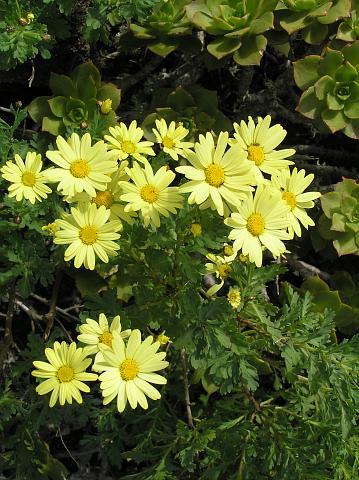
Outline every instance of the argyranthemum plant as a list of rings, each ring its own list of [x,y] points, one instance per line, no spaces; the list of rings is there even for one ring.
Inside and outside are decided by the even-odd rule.
[[[212,134],[207,132],[206,137],[199,135],[199,142],[195,143],[195,152],[191,152],[187,154],[187,158],[191,165],[177,167],[176,171],[185,175],[190,181],[180,186],[180,192],[185,193],[190,192],[188,199],[189,204],[197,204],[201,206],[200,208],[209,208],[216,209],[219,215],[227,215],[239,202],[245,198],[245,193],[254,189],[250,185],[254,178],[249,174],[251,165],[245,161],[245,154],[234,150],[230,149],[225,152],[228,145],[228,132],[220,132],[216,146]]]
[[[192,142],[183,142],[182,140],[189,134],[189,130],[185,128],[181,124],[177,125],[173,120],[168,127],[165,120],[161,118],[161,119],[155,121],[156,127],[158,128],[152,130],[156,138],[156,143],[159,143],[161,145],[164,152],[170,155],[173,160],[179,160],[179,155],[185,158],[190,150],[194,145]]]
[[[70,244],[65,252],[65,261],[69,261],[74,258],[74,267],[79,268],[83,265],[88,269],[93,270],[95,267],[95,259],[97,255],[106,264],[109,260],[109,255],[113,256],[120,247],[115,241],[121,236],[117,232],[122,229],[122,225],[120,221],[109,221],[110,211],[103,206],[97,208],[95,204],[91,204],[85,209],[71,208],[71,215],[66,215],[64,219],[57,219],[56,222],[59,229],[55,233],[54,244]]]
[[[131,156],[137,160],[143,162],[147,159],[145,155],[154,156],[155,154],[152,148],[154,142],[146,141],[141,141],[144,134],[144,131],[139,127],[137,127],[137,121],[133,120],[128,128],[122,121],[120,124],[109,128],[110,135],[105,135],[104,137],[109,144],[108,149],[116,153],[116,154],[120,160],[124,160]]]
[[[231,286],[227,294],[227,299],[229,303],[234,309],[238,308],[241,302],[241,292],[239,288],[237,287],[233,287]]]
[[[94,354],[100,352],[100,345],[106,345],[111,348],[114,332],[118,333],[122,338],[126,338],[130,335],[131,331],[130,329],[122,331],[120,319],[119,315],[114,317],[110,325],[109,324],[106,316],[104,313],[100,313],[98,322],[90,318],[87,318],[85,323],[79,326],[80,333],[77,337],[77,340],[85,344],[88,354]]]
[[[153,337],[149,336],[142,343],[141,338],[141,332],[136,329],[132,331],[126,346],[120,335],[114,334],[112,344],[112,351],[102,346],[101,350],[105,361],[94,365],[98,370],[103,372],[99,377],[103,398],[103,402],[105,405],[109,403],[117,397],[117,407],[119,412],[123,412],[128,401],[132,409],[136,408],[138,404],[144,409],[148,409],[148,404],[146,396],[154,400],[161,398],[160,392],[150,384],[157,384],[162,385],[167,383],[166,378],[153,372],[162,370],[168,366],[168,362],[164,360],[167,352],[157,352],[160,346],[160,342],[153,342]]]
[[[17,201],[21,201],[24,198],[28,200],[33,204],[37,201],[47,198],[47,194],[51,193],[51,189],[46,184],[49,180],[48,175],[49,169],[41,171],[42,166],[41,155],[34,152],[28,152],[24,162],[20,156],[15,153],[15,163],[9,161],[1,168],[1,172],[4,179],[12,183],[8,188],[9,193],[9,197],[15,197]]]
[[[247,123],[241,120],[240,124],[234,123],[234,127],[235,131],[234,138],[229,140],[229,144],[245,154],[245,158],[249,160],[251,168],[250,171],[258,183],[262,183],[264,178],[263,173],[271,175],[275,174],[294,163],[286,159],[295,153],[294,149],[275,150],[285,137],[287,132],[282,126],[278,124],[270,126],[271,122],[271,118],[268,114],[264,119],[260,117],[257,118],[257,125],[250,115]]]
[[[53,348],[46,348],[44,352],[49,362],[37,361],[32,362],[36,369],[31,372],[33,376],[47,379],[36,387],[37,394],[43,395],[52,392],[48,406],[53,407],[59,399],[60,406],[66,403],[72,404],[72,399],[75,399],[80,405],[82,401],[81,391],[89,393],[90,389],[83,381],[97,381],[97,375],[93,373],[89,373],[85,371],[91,363],[91,359],[87,357],[87,352],[82,348],[77,348],[74,342],[69,345],[64,342],[55,342]]]
[[[289,213],[290,209],[289,206],[283,203],[279,194],[274,194],[269,188],[258,187],[254,197],[251,192],[247,197],[238,207],[238,212],[232,213],[230,217],[225,219],[224,223],[233,228],[229,234],[229,239],[234,240],[233,247],[237,253],[240,249],[244,255],[248,255],[250,261],[255,263],[259,268],[262,264],[263,254],[263,247],[269,250],[274,256],[278,257],[287,250],[282,240],[288,240],[292,237],[286,232],[290,224]]]
[[[119,166],[118,170],[111,175],[111,181],[106,185],[106,189],[102,191],[97,191],[95,196],[91,196],[85,192],[78,193],[73,197],[67,197],[66,201],[70,203],[77,203],[78,207],[85,208],[91,203],[95,203],[97,207],[104,206],[110,210],[110,220],[122,220],[130,224],[133,224],[133,218],[137,216],[135,212],[125,212],[125,206],[120,198],[123,193],[123,191],[119,184],[120,181],[126,181],[129,177],[125,171],[128,165],[128,161],[122,161]]]
[[[133,212],[139,211],[143,219],[146,228],[150,223],[156,227],[160,227],[160,214],[168,217],[170,213],[176,214],[176,209],[181,208],[183,198],[179,193],[178,187],[169,187],[175,177],[174,172],[168,170],[166,166],[161,167],[154,175],[151,165],[146,161],[143,170],[136,161],[133,168],[127,168],[127,172],[133,183],[121,181],[120,185],[123,190],[124,194],[120,197],[122,201],[127,202],[124,212]]]
[[[272,176],[271,182],[274,187],[280,191],[282,197],[282,201],[290,207],[289,217],[290,221],[289,232],[291,234],[295,233],[296,235],[301,236],[301,223],[307,230],[309,226],[315,226],[314,222],[308,215],[305,210],[315,207],[313,201],[322,195],[318,192],[303,192],[312,182],[314,178],[314,174],[305,175],[305,171],[303,169],[299,171],[295,167],[291,173],[289,170],[283,170],[277,175]]]
[[[102,141],[98,141],[92,147],[90,134],[88,132],[81,138],[74,132],[67,141],[62,136],[58,136],[56,141],[58,150],[52,151],[47,151],[46,155],[51,161],[59,167],[53,169],[49,172],[50,178],[53,182],[59,182],[57,189],[64,195],[73,196],[77,193],[85,191],[92,196],[96,196],[96,190],[105,191],[107,183],[111,180],[110,175],[117,170],[117,163],[116,156],[112,153],[107,151],[106,144]]]

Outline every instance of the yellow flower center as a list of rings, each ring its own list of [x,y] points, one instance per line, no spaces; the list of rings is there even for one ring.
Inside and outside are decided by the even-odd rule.
[[[296,204],[296,197],[293,193],[288,191],[284,191],[282,194],[282,199],[287,202],[287,203],[291,208],[292,211],[295,208]]]
[[[125,141],[121,143],[121,147],[124,152],[128,154],[132,154],[135,153],[136,149],[136,147],[133,142],[129,141]]]
[[[202,233],[202,228],[201,224],[197,223],[193,223],[190,230],[194,237],[197,237],[201,235]]]
[[[110,191],[106,190],[107,191],[100,191],[96,193],[96,197],[94,197],[92,201],[96,204],[97,207],[104,206],[107,208],[111,207],[114,201],[113,195],[112,195]]]
[[[228,300],[229,303],[234,307],[238,307],[240,303],[241,299],[241,295],[239,291],[234,289],[229,291],[227,296]]]
[[[159,197],[159,192],[157,188],[155,186],[151,185],[147,185],[143,187],[142,187],[140,191],[140,196],[145,202],[149,203],[153,203],[157,201]]]
[[[264,151],[262,147],[258,145],[250,145],[247,150],[248,152],[248,159],[254,162],[256,166],[258,166],[262,164],[265,158],[265,156]]]
[[[252,235],[257,236],[261,235],[264,232],[265,224],[263,217],[259,214],[254,213],[248,217],[247,222],[247,229]]]
[[[162,138],[162,142],[163,146],[170,149],[174,147],[175,145],[174,140],[170,138],[166,136]]]
[[[230,265],[225,263],[225,264],[220,265],[218,269],[219,274],[221,278],[226,278],[229,274],[231,272],[231,268]]]
[[[224,182],[225,177],[223,168],[220,166],[216,164],[211,164],[210,166],[205,169],[205,175],[207,183],[212,186],[217,187],[221,186]]]
[[[119,368],[120,374],[123,380],[127,381],[132,380],[136,377],[139,371],[139,366],[137,362],[135,360],[131,359],[125,359],[121,364]]]
[[[61,366],[57,372],[57,376],[58,380],[62,383],[66,382],[70,382],[74,377],[74,370],[72,367],[65,365],[63,366]]]
[[[87,161],[79,159],[71,163],[70,170],[71,174],[76,178],[83,178],[87,176],[90,170]]]
[[[83,244],[87,245],[91,245],[95,243],[98,237],[97,229],[91,226],[87,226],[80,229],[79,237]]]
[[[36,181],[36,177],[34,173],[30,172],[24,172],[21,178],[23,185],[30,187],[32,187],[35,185]]]
[[[230,245],[225,245],[223,249],[224,254],[225,256],[229,256],[233,255],[234,251],[232,246]]]
[[[102,343],[110,347],[112,347],[112,343],[113,335],[109,331],[105,331],[99,336],[99,340],[101,344]]]

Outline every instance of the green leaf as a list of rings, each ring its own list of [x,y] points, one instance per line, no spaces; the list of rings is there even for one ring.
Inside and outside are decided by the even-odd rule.
[[[331,49],[332,48],[327,47],[324,52],[324,54],[320,61],[320,63],[318,66],[318,72],[319,76],[328,75],[333,78],[337,70],[343,62],[344,60],[343,54],[339,51]]]
[[[320,21],[315,21],[314,23],[304,28],[301,33],[304,40],[306,42],[311,45],[316,45],[320,43],[327,37],[328,33],[328,28],[327,26],[320,23],[318,22]]]
[[[346,42],[354,42],[357,38],[357,36],[355,32],[348,23],[344,22],[342,22],[339,26],[337,31],[336,38],[342,40]]]
[[[336,71],[335,76],[335,80],[338,82],[350,82],[357,79],[358,75],[357,69],[353,67],[349,62],[345,62],[345,64],[341,65]]]
[[[346,45],[342,50],[343,55],[344,57],[351,65],[356,66],[359,64],[359,41],[357,40],[350,45]]]
[[[241,47],[234,53],[233,58],[237,63],[244,66],[255,65],[259,65],[262,59],[267,43],[267,39],[262,35],[254,37],[247,37],[243,38]]]
[[[328,11],[326,15],[322,16],[318,19],[319,22],[327,25],[335,22],[339,19],[344,17],[348,17],[350,15],[351,5],[351,0],[339,0],[334,3]]]
[[[350,101],[346,101],[344,107],[344,112],[347,117],[351,119],[359,119],[359,102],[357,101],[352,102]]]
[[[106,83],[106,84],[100,87],[97,92],[96,98],[103,101],[109,98],[110,99],[112,100],[112,109],[115,110],[117,109],[120,103],[121,99],[121,90],[119,89],[114,85],[110,83]]]
[[[75,86],[73,82],[69,76],[61,75],[51,72],[50,77],[49,85],[53,93],[53,95],[58,96],[69,97],[71,96],[76,97],[77,95]]]
[[[351,120],[346,126],[344,130],[345,135],[346,135],[351,138],[355,139],[359,139],[359,121],[355,120]]]
[[[57,117],[61,118],[66,115],[66,110],[67,98],[59,96],[58,96],[48,100],[49,105],[52,113]]]
[[[331,218],[334,212],[339,210],[340,208],[341,202],[341,198],[339,193],[335,191],[333,192],[329,192],[324,195],[322,195],[320,199],[323,211],[326,216],[326,217]]]
[[[316,95],[319,100],[324,100],[328,93],[332,91],[335,85],[335,84],[334,80],[330,77],[326,75],[322,77],[316,82],[314,86]]]
[[[223,58],[231,53],[235,52],[242,44],[241,39],[237,38],[233,38],[219,37],[208,44],[207,49],[209,53],[218,59]]]
[[[174,40],[176,39],[171,39],[169,38],[168,40],[151,44],[148,45],[148,49],[150,50],[157,55],[162,56],[160,57],[165,57],[177,49],[179,45],[179,41]]]
[[[331,131],[333,133],[340,130],[344,129],[344,128],[347,124],[347,120],[343,114],[342,111],[332,111],[328,109],[326,109],[321,112],[321,117],[323,121],[328,127]]]
[[[41,96],[36,98],[31,102],[27,108],[30,116],[37,123],[41,124],[44,116],[51,115],[51,110],[48,101],[51,97],[49,96]]]
[[[78,66],[71,72],[71,77],[73,81],[77,88],[84,82],[88,81],[91,76],[96,88],[99,88],[101,84],[101,78],[100,73],[93,63],[89,61]]]
[[[359,247],[356,243],[355,238],[352,232],[346,232],[344,233],[340,233],[338,237],[338,238],[333,241],[334,248],[337,250],[339,256],[350,254],[357,254],[359,251]]]
[[[43,118],[42,126],[42,130],[51,133],[51,134],[56,136],[62,134],[65,128],[62,120],[55,117],[49,117],[47,116]]]
[[[344,102],[342,101],[335,95],[330,92],[330,93],[327,94],[326,98],[326,102],[329,109],[330,110],[342,110],[344,107]]]
[[[294,62],[294,79],[297,85],[301,90],[305,90],[309,87],[313,85],[320,77],[318,70],[319,62],[321,61],[321,57],[318,55],[309,55],[302,59]]]
[[[77,83],[77,91],[78,93],[76,97],[77,97],[82,100],[85,101],[89,99],[96,98],[96,95],[97,89],[94,82],[93,78],[91,76],[86,79]]]
[[[316,95],[314,85],[303,92],[298,105],[296,109],[298,111],[308,118],[313,119],[318,116],[323,108],[323,106],[318,99]]]

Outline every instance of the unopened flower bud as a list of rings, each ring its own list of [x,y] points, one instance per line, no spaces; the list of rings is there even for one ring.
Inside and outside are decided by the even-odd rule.
[[[51,39],[52,38],[50,34],[45,34],[42,36],[42,40],[46,42],[49,42]]]
[[[22,105],[22,101],[19,100],[15,102],[16,109],[17,108],[21,108],[23,104]]]
[[[88,128],[88,126],[87,122],[84,121],[80,123],[80,127],[83,131],[84,130]]]
[[[111,111],[112,107],[112,101],[111,99],[107,99],[103,101],[100,107],[101,113],[105,115],[109,113]]]
[[[30,24],[34,19],[35,17],[33,13],[31,12],[30,11],[27,15],[27,20]]]
[[[19,18],[18,22],[21,26],[25,27],[24,26],[28,25],[28,22],[26,18],[22,17],[20,18]]]

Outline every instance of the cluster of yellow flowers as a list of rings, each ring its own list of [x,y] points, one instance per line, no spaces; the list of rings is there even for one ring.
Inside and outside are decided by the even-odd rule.
[[[55,342],[52,348],[45,348],[45,354],[48,362],[40,361],[33,362],[36,369],[32,371],[32,375],[45,380],[36,387],[37,394],[43,395],[52,392],[50,397],[49,404],[51,408],[59,401],[60,405],[67,403],[72,404],[73,399],[80,404],[83,402],[81,392],[89,392],[90,388],[83,382],[99,380],[103,398],[103,404],[107,405],[117,397],[117,408],[119,412],[123,412],[128,402],[133,410],[139,405],[144,409],[148,408],[147,397],[153,400],[161,399],[161,394],[152,384],[162,385],[166,384],[166,378],[154,372],[162,370],[168,366],[168,362],[164,360],[167,352],[158,352],[159,347],[166,342],[159,340],[155,341],[151,335],[142,341],[139,329],[121,331],[120,316],[115,316],[110,325],[104,313],[100,313],[98,321],[89,318],[79,327],[80,333],[76,339],[86,346],[78,348],[74,341],[70,344]],[[97,373],[85,372],[92,362],[91,355],[95,355],[92,370]]]
[[[47,197],[51,190],[46,183],[58,183],[57,189],[71,206],[71,213],[64,213],[63,218],[55,220],[55,225],[43,227],[54,234],[54,243],[68,245],[65,254],[65,261],[73,259],[75,267],[83,266],[94,270],[96,256],[106,263],[119,248],[118,241],[122,227],[122,220],[131,224],[138,213],[145,226],[160,227],[160,215],[167,216],[181,208],[184,199],[183,194],[189,193],[188,204],[198,204],[200,209],[210,208],[217,211],[231,229],[228,238],[232,241],[235,255],[240,251],[258,266],[262,265],[263,250],[268,249],[276,258],[287,251],[283,241],[301,235],[301,224],[305,228],[315,224],[305,211],[314,206],[313,200],[321,195],[317,192],[304,192],[313,180],[313,174],[306,175],[304,170],[289,169],[293,162],[287,159],[295,153],[294,149],[275,150],[287,134],[281,125],[271,125],[271,116],[257,118],[257,124],[250,116],[247,122],[235,123],[233,139],[227,132],[221,132],[216,142],[212,134],[201,135],[195,144],[183,140],[189,133],[187,129],[172,122],[168,126],[163,119],[157,121],[153,132],[157,143],[174,161],[183,160],[174,170],[189,180],[179,186],[172,185],[177,175],[165,165],[154,172],[147,158],[156,155],[151,141],[141,141],[144,133],[134,120],[128,128],[124,123],[109,129],[109,134],[93,145],[88,133],[81,138],[74,132],[67,141],[59,135],[56,142],[58,149],[46,152],[47,158],[57,166],[42,171],[41,157],[35,153],[28,153],[25,163],[17,154],[14,162],[8,162],[2,169],[2,176],[11,183],[8,194],[20,200],[24,197],[33,203]],[[193,236],[200,235],[201,225],[192,224]]]

